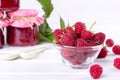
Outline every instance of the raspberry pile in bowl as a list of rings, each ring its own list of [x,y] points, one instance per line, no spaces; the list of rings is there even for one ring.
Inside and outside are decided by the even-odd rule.
[[[54,36],[56,41],[55,41],[57,45],[61,48],[60,49],[62,60],[66,65],[68,65],[73,68],[88,68],[90,64],[92,64],[97,57],[102,47],[102,45],[104,42],[105,38],[105,34],[103,32],[99,32],[95,33],[91,32],[91,29],[95,23],[93,24],[89,30],[87,30],[86,25],[84,23],[80,22],[77,22],[73,25],[75,26],[68,26],[63,29],[56,29],[54,32]]]

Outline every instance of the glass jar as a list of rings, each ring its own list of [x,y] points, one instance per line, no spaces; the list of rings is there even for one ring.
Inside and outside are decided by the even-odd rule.
[[[0,0],[0,11],[14,11],[18,9],[19,7],[19,0]]]
[[[2,29],[4,28],[0,29],[0,48],[3,48],[4,44],[4,37]]]
[[[7,27],[9,24],[9,20],[6,18],[3,19],[3,15],[4,16],[2,12],[0,12],[0,48],[3,48],[4,44],[4,27]]]
[[[38,26],[42,24],[44,21],[43,19],[37,16],[38,14],[39,13],[35,10],[31,10],[25,9],[23,10],[18,10],[14,12],[10,12],[9,11],[8,16],[10,19],[10,26],[7,27],[7,44],[13,46],[27,46],[34,45],[38,43],[38,32],[39,28]]]
[[[32,29],[29,27],[22,28],[11,26],[7,27],[7,42],[9,45],[16,46],[23,46],[34,45],[38,43],[38,26],[36,25],[31,26],[34,28]]]

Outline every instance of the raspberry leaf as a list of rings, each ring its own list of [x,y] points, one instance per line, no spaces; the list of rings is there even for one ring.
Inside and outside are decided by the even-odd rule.
[[[38,32],[39,37],[39,41],[42,41],[53,42],[54,38],[53,35],[53,31],[50,27],[47,21],[47,20],[50,16],[53,10],[53,6],[51,2],[51,0],[38,0],[38,1],[42,6],[42,8],[45,14],[43,16],[45,20],[43,24],[41,26],[40,24],[39,30],[39,34]]]
[[[89,30],[90,32],[96,23],[96,20],[91,26]]]
[[[45,21],[39,28],[39,32],[45,35],[46,35],[52,32],[52,30],[49,25],[47,21],[45,19]]]
[[[65,23],[63,19],[62,18],[61,16],[60,18],[60,25],[61,29],[65,29]]]
[[[46,36],[42,35],[44,34],[39,33],[39,37],[40,35],[39,40],[40,41],[42,41],[53,42],[54,38],[53,33],[50,34]]]
[[[53,6],[51,2],[51,0],[38,0],[41,5],[42,5],[42,9],[43,9],[45,13],[44,17],[45,19],[49,17],[51,14],[53,10]]]
[[[52,29],[50,28],[46,20],[45,23],[40,26],[39,29],[39,41],[43,41],[52,42],[54,40],[53,33]]]

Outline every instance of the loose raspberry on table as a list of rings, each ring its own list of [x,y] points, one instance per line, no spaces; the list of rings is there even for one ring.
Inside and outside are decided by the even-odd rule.
[[[120,55],[120,45],[114,45],[112,49],[113,53],[116,54]]]
[[[103,47],[100,52],[97,58],[105,58],[107,56],[108,52],[107,48],[105,47]]]
[[[114,41],[112,39],[108,39],[106,40],[106,44],[108,47],[112,47],[114,45]]]
[[[114,67],[120,70],[120,58],[115,58],[114,61],[113,66],[114,64]]]
[[[98,64],[95,64],[91,66],[89,71],[91,76],[93,79],[97,79],[101,77],[99,76],[101,76],[103,72],[103,68]]]

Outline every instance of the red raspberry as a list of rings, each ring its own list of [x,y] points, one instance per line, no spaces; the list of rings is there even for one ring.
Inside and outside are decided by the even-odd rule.
[[[75,25],[75,32],[80,38],[81,34],[81,31],[86,28],[85,24],[81,22],[76,22]]]
[[[66,33],[72,32],[73,30],[74,29],[70,26],[69,26],[65,28],[64,31]]]
[[[72,48],[62,47],[61,51],[61,55],[64,57],[72,56],[76,54],[76,53],[75,49]]]
[[[114,45],[114,41],[112,39],[108,39],[106,40],[106,44],[108,47],[112,47]]]
[[[92,57],[96,54],[98,50],[97,49],[93,50],[95,49],[90,49],[92,50],[88,52],[85,54],[89,57]]]
[[[88,40],[88,46],[96,46],[96,43],[92,42],[89,42]]]
[[[105,58],[107,55],[108,51],[106,47],[103,47],[100,52],[97,58]]]
[[[92,78],[97,79],[101,77],[99,76],[101,76],[103,72],[103,68],[98,64],[95,64],[91,66],[89,71]]]
[[[120,45],[114,45],[114,47],[112,49],[113,53],[116,54],[120,55]]]
[[[83,53],[76,53],[76,54],[70,57],[69,56],[69,61],[74,65],[79,65],[83,63],[87,60],[87,56]]]
[[[120,58],[115,58],[114,61],[113,66],[114,64],[114,67],[120,70]]]
[[[93,38],[93,42],[97,44],[95,45],[99,45],[103,43],[105,39],[106,35],[104,33],[100,32],[95,34],[94,34]]]
[[[88,46],[88,44],[84,39],[80,38],[76,39],[76,46],[80,46],[78,47],[84,46]]]
[[[64,31],[66,33],[71,33],[72,35],[76,40],[77,36],[75,33],[75,32],[72,27],[69,26],[65,28]]]
[[[64,33],[64,34],[59,41],[59,44],[67,46],[74,46],[75,44],[75,40],[71,33]]]
[[[93,33],[85,29],[84,28],[81,32],[81,38],[87,40],[88,40],[92,39],[93,35]]]
[[[56,29],[54,32],[54,36],[56,40],[59,40],[62,36],[63,34],[63,30],[59,29]]]

